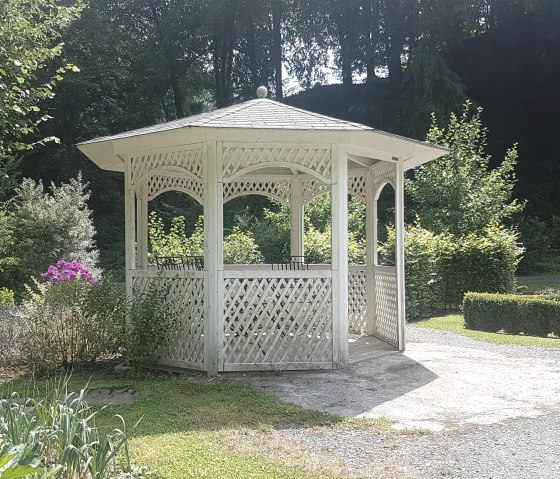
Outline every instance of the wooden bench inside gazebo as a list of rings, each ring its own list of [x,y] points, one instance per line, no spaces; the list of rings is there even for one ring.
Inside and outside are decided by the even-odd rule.
[[[167,282],[176,320],[167,332],[166,350],[160,362],[164,366],[205,371],[210,375],[228,371],[338,368],[349,363],[349,331],[371,336],[401,351],[405,349],[404,212],[404,172],[448,153],[443,148],[379,131],[370,127],[316,114],[261,97],[233,106],[82,143],[77,147],[101,168],[125,173],[126,287],[132,297],[153,282]],[[223,204],[241,195],[266,195],[290,207],[291,217],[291,264],[283,265],[223,265]],[[173,263],[148,265],[148,203],[161,193],[173,190],[185,192],[204,206],[204,258],[193,260],[192,267],[172,267]],[[304,207],[320,194],[332,195],[332,262],[327,265],[308,264],[304,257]],[[396,266],[379,266],[377,258],[377,201],[380,191],[389,182],[395,190]],[[366,203],[366,264],[348,264],[348,198],[350,194]]]

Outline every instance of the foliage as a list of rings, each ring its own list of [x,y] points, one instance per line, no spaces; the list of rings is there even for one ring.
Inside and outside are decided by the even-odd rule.
[[[156,257],[173,256],[202,256],[204,252],[204,221],[202,216],[198,218],[192,234],[188,236],[184,216],[179,216],[172,219],[169,229],[167,230],[162,219],[153,211],[149,218],[148,229],[151,251],[150,260],[153,265],[156,261]],[[252,233],[243,232],[239,227],[235,226],[231,232],[224,239],[224,262],[232,264],[242,264],[263,263],[263,257]]]
[[[0,471],[1,478],[8,477],[13,478],[28,474],[44,479],[57,476],[67,479],[81,478],[104,479],[117,476],[123,469],[117,463],[117,454],[125,456],[126,471],[130,470],[127,435],[124,420],[119,416],[123,427],[102,436],[95,426],[95,420],[100,411],[93,411],[86,401],[86,389],[82,389],[79,393],[68,392],[68,380],[58,379],[47,384],[46,391],[41,394],[41,399],[23,398],[17,393],[8,391],[0,401]]]
[[[29,298],[23,304],[20,314],[23,319],[21,341],[24,358],[34,370],[43,371],[61,366],[70,367],[85,363],[90,363],[104,356],[118,353],[122,345],[126,307],[123,289],[114,285],[108,280],[97,281],[94,277],[86,281],[79,275],[72,279],[50,281],[43,283],[36,283],[34,291],[29,287]]]
[[[519,267],[520,273],[529,274],[533,273],[554,272],[560,271],[560,217],[556,215],[546,221],[535,216],[525,216],[520,219],[519,225],[520,237],[525,248],[525,253]]]
[[[225,237],[224,242],[224,263],[229,264],[248,264],[263,263],[264,259],[252,234],[244,232],[238,227],[234,227],[232,232]]]
[[[53,138],[44,138],[34,143],[29,140],[29,135],[36,132],[39,125],[49,119],[49,115],[42,111],[41,103],[54,97],[53,89],[68,70],[78,71],[75,66],[62,62],[57,68],[52,62],[62,54],[61,34],[77,17],[81,9],[80,2],[69,3],[53,0],[5,0],[0,5],[0,98],[0,201],[15,187],[15,173],[17,166],[14,155],[19,151],[31,148],[38,143],[42,143]]]
[[[24,284],[29,282],[31,278],[46,270],[48,266],[64,258],[70,261],[78,261],[94,272],[98,256],[94,239],[95,231],[91,217],[92,213],[88,207],[89,193],[80,176],[60,186],[51,185],[49,193],[44,192],[42,183],[27,179],[22,182],[14,199],[11,221],[13,227],[10,256],[16,259],[17,268],[11,267],[7,285],[17,290],[21,291]]]
[[[0,288],[0,307],[10,307],[14,305],[14,292],[6,288]]]
[[[489,168],[490,158],[485,152],[487,141],[487,131],[482,125],[481,118],[482,108],[475,108],[467,101],[460,116],[452,114],[447,129],[438,127],[435,115],[432,116],[432,125],[428,134],[428,140],[436,144],[450,148],[450,154],[416,169],[413,176],[406,181],[406,189],[416,204],[415,211],[419,225],[436,233],[448,232],[455,235],[463,235],[471,233],[482,233],[489,224],[504,224],[510,222],[514,214],[521,212],[524,205],[511,197],[516,180],[514,171],[517,161],[517,150],[515,146],[508,150],[502,163],[493,169]]]
[[[525,335],[545,337],[552,333],[560,337],[560,298],[547,296],[527,296],[496,294],[466,293],[463,306],[466,328],[490,332],[503,331],[508,334],[515,334],[524,333]]]
[[[126,358],[133,366],[138,367],[143,364],[154,364],[160,359],[173,316],[168,297],[170,289],[170,283],[162,280],[150,281],[149,287],[145,289],[134,289],[132,301],[129,301],[127,311],[126,330],[124,346],[124,354]]]
[[[436,234],[416,226],[408,228],[405,235],[405,251],[406,255],[405,274],[407,281],[406,297],[407,315],[410,318],[422,317],[439,310],[458,308],[462,303],[464,293],[470,291],[512,293],[516,284],[515,273],[521,251],[517,244],[515,233],[503,227],[490,226],[481,235],[472,234],[457,236],[447,233]],[[394,262],[395,246],[395,230],[390,228],[387,242],[382,245],[379,252],[382,262]]]

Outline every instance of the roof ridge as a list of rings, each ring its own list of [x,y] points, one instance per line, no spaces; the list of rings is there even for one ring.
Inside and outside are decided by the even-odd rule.
[[[300,108],[275,100],[266,99],[274,103],[277,103],[286,107],[293,110],[310,115],[323,119],[327,119],[331,121],[334,121],[342,123],[353,126],[357,126],[364,127],[368,129],[374,130],[374,128],[368,126],[360,123],[352,122],[345,120],[318,113]]]
[[[204,114],[209,115],[213,113],[215,115],[199,123],[203,125],[216,120],[221,119],[231,114],[241,111],[249,106],[249,104],[254,102],[256,100],[250,100],[243,102],[219,109],[207,112],[204,112]],[[192,119],[192,116],[184,117],[184,119]],[[216,113],[222,110],[222,113]],[[223,111],[227,109],[229,111]]]

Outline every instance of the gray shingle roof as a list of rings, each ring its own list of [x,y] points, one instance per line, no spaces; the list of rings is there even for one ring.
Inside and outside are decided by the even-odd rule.
[[[172,121],[104,137],[96,138],[81,144],[84,144],[130,137],[187,127],[234,128],[279,129],[306,130],[374,130],[370,127],[314,113],[267,99],[256,99],[228,107],[205,113],[195,115]]]

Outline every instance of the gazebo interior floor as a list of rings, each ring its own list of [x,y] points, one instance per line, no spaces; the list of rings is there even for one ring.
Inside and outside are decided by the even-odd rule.
[[[367,336],[351,333],[349,335],[349,364],[386,355],[387,353],[396,352],[395,348],[387,343],[373,336]]]

